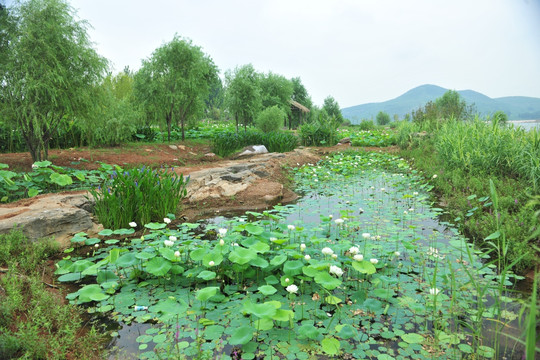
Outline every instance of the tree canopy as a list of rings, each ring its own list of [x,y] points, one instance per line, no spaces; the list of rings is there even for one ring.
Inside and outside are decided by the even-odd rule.
[[[241,121],[245,127],[255,119],[262,105],[261,96],[261,91],[259,83],[259,75],[255,70],[251,64],[247,64],[240,67],[236,67],[233,71],[227,71],[225,75],[226,85],[226,91],[225,96],[227,107],[231,115],[235,118],[237,130]]]
[[[87,34],[87,26],[85,22],[75,20],[75,11],[63,0],[30,0],[8,9],[8,13],[3,15],[3,28],[0,39],[2,66],[0,73],[0,97],[4,104],[1,111],[7,120],[15,123],[21,131],[34,161],[46,159],[48,155],[48,145],[58,126],[62,121],[86,114],[91,108],[93,104],[92,88],[98,83],[104,74],[107,62],[95,52]]]
[[[185,139],[185,122],[199,115],[205,107],[205,101],[208,97],[210,86],[217,74],[217,69],[210,57],[203,53],[200,48],[192,44],[191,40],[182,39],[175,35],[173,40],[163,45],[154,51],[150,58],[144,61],[142,66],[135,76],[135,89],[136,95],[148,114],[157,120],[162,119],[166,120],[169,142],[172,122],[180,123],[182,131],[182,140]]]
[[[323,108],[325,111],[330,117],[334,117],[336,121],[340,124],[344,121],[343,115],[342,114],[338,103],[332,96],[328,96],[328,97],[324,99],[322,110]]]

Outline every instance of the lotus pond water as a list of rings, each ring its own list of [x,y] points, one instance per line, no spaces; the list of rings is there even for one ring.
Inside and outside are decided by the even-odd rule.
[[[333,357],[367,359],[442,359],[522,357],[523,351],[519,344],[509,340],[520,336],[520,330],[502,336],[519,316],[515,301],[508,296],[508,288],[516,278],[507,271],[497,272],[497,266],[465,240],[450,224],[439,224],[436,219],[442,210],[431,205],[429,180],[409,168],[406,162],[394,156],[376,153],[343,153],[295,170],[298,191],[305,195],[299,203],[204,223],[184,223],[173,227],[167,222],[145,224],[146,233],[141,238],[129,238],[134,229],[103,230],[101,238],[89,238],[83,233],[76,235],[74,242],[98,247],[84,258],[67,257],[58,263],[59,281],[79,283],[81,288],[67,296],[70,301],[87,307],[90,313],[101,313],[123,324],[145,324],[137,338],[132,356],[145,359],[171,358],[246,359],[313,359]]]

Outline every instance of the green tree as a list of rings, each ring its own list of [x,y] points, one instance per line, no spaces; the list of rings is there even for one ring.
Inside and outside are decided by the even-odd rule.
[[[293,86],[292,82],[283,76],[269,72],[269,73],[261,76],[259,82],[261,90],[261,100],[263,109],[269,108],[273,106],[278,106],[281,110],[287,114],[290,113],[290,101],[293,94]]]
[[[386,112],[380,111],[379,112],[376,117],[376,120],[377,124],[382,126],[386,125],[390,123],[390,116]]]
[[[3,69],[0,73],[0,96],[3,100],[2,112],[6,119],[15,123],[17,128],[21,131],[33,160],[37,161],[47,159],[49,143],[58,126],[67,119],[86,116],[95,102],[91,91],[102,77],[107,65],[106,61],[95,52],[88,37],[85,22],[74,20],[75,12],[64,0],[30,0],[10,8],[5,20],[10,30],[2,42]]]
[[[300,77],[296,77],[291,79],[292,84],[293,88],[292,100],[296,101],[307,108],[311,110],[313,106],[313,103],[311,98],[305,87],[302,83]],[[289,129],[299,126],[304,116],[309,116],[310,113],[305,115],[300,111],[293,111],[289,117]]]
[[[501,110],[497,111],[492,115],[492,119],[493,123],[498,123],[496,124],[504,125],[508,123],[508,115],[503,111],[499,111]]]
[[[466,102],[463,100],[458,92],[453,90],[449,90],[443,94],[443,96],[435,100],[435,106],[436,106],[439,118],[446,119],[453,118],[457,120],[464,120],[469,118],[473,114],[474,110],[474,106],[468,106]]]
[[[285,113],[279,106],[275,105],[265,109],[258,114],[256,121],[256,126],[262,131],[266,133],[276,131],[278,131],[283,125],[287,115]]]
[[[341,112],[338,102],[331,96],[328,96],[328,97],[324,99],[323,106],[322,110],[323,109],[325,110],[329,117],[334,117],[336,122],[340,125],[342,123],[344,119]]]
[[[192,44],[191,40],[182,39],[175,35],[173,40],[163,45],[154,51],[149,59],[143,61],[142,67],[135,76],[134,90],[137,98],[142,104],[148,116],[157,121],[165,118],[169,142],[173,121],[181,126],[183,141],[185,137],[185,125],[187,121],[200,115],[205,106],[205,101],[208,97],[210,86],[217,74],[217,69],[211,58],[204,54],[200,48]]]
[[[225,75],[226,84],[225,101],[230,113],[235,119],[237,132],[240,120],[244,125],[245,130],[248,123],[252,123],[260,110],[261,106],[261,98],[259,82],[259,75],[250,63],[241,67],[237,67],[234,71],[227,71]]]

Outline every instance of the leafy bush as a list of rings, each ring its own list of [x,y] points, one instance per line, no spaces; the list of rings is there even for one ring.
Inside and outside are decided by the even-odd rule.
[[[265,133],[255,130],[247,130],[249,131],[231,132],[222,132],[214,137],[212,146],[213,152],[220,156],[224,157],[230,155],[246,146],[255,145],[264,145],[269,152],[285,152],[294,150],[298,143],[298,139],[294,134],[286,132],[275,132]]]
[[[284,124],[286,118],[286,114],[276,105],[264,110],[260,112],[255,122],[258,129],[266,133],[269,132],[278,131]]]
[[[375,125],[373,121],[374,120],[369,120],[363,119],[360,123],[358,127],[361,130],[371,130],[375,129]]]
[[[388,124],[389,122],[390,124],[390,115],[385,112],[381,111],[377,114],[376,118],[377,124],[383,126]]]
[[[322,146],[320,145],[331,146],[337,144],[337,124],[333,121],[315,121],[311,123],[306,123],[301,126],[298,130],[299,135],[301,143],[306,146]]]
[[[162,219],[169,213],[175,213],[181,200],[188,194],[186,190],[187,180],[181,175],[177,175],[173,169],[152,170],[143,166],[142,168],[136,168],[125,171],[118,167],[116,172],[111,175],[111,179],[100,188],[90,190],[96,202],[95,212],[101,224],[107,228],[121,228],[128,227],[130,222],[135,222],[139,225]]]

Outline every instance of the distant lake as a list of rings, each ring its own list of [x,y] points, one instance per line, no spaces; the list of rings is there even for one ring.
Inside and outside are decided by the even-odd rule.
[[[514,124],[515,126],[519,126],[525,129],[526,130],[530,130],[534,128],[535,127],[539,129],[540,129],[540,120],[516,120],[512,121],[509,121],[510,124]]]

